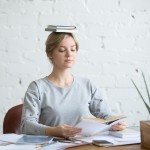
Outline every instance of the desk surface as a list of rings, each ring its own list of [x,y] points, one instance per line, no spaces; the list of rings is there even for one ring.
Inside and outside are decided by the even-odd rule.
[[[66,150],[149,150],[140,146],[142,145],[138,144],[135,144],[137,145],[133,145],[119,146],[106,148],[104,147],[100,147],[92,145],[78,146],[80,147],[69,148]]]

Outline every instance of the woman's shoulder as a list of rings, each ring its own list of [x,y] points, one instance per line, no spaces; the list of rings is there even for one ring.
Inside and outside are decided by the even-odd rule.
[[[75,81],[81,83],[89,83],[90,81],[91,80],[85,77],[75,76]]]
[[[82,81],[86,80],[90,80],[86,78],[81,76],[74,76],[75,79],[78,80]]]
[[[47,86],[48,83],[47,78],[48,77],[44,77],[33,81],[29,84],[29,87],[30,89],[43,87]]]
[[[97,86],[91,79],[84,77],[76,76],[78,77],[75,77],[77,83],[79,83],[81,85],[82,84],[92,87],[96,87]]]

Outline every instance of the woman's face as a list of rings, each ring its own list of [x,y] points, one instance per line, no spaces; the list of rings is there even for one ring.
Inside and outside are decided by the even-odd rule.
[[[71,68],[74,64],[76,60],[77,51],[76,48],[76,44],[74,40],[71,36],[66,35],[59,45],[55,48],[51,56],[52,58],[53,66],[58,68],[63,69]]]

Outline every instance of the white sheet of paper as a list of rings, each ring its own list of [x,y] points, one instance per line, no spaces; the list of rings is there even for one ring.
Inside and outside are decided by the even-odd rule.
[[[117,120],[112,123],[109,125],[108,125],[104,123],[98,122],[100,121],[90,120],[82,120],[75,126],[81,128],[82,128],[82,130],[80,134],[80,135],[87,136],[91,136],[98,133],[98,132],[102,132],[107,131],[111,128],[112,125],[125,120],[125,118],[124,118]]]
[[[89,136],[93,135],[101,131],[104,131],[109,130],[110,126],[99,122],[98,121],[90,120],[92,121],[87,120],[83,120],[77,124],[76,127],[82,128],[82,130],[80,134],[80,135]]]
[[[93,136],[89,137],[82,137],[77,139],[79,139],[86,142],[92,143],[93,140],[106,140],[114,144],[113,146],[121,145],[134,144],[141,143],[141,141],[140,136],[138,139],[137,137],[133,138],[128,138],[128,141],[127,138],[117,138],[114,136],[110,135],[106,133],[107,134]]]
[[[103,134],[97,135],[89,137],[77,137],[77,140],[80,140],[88,143],[92,143],[93,140],[106,140],[113,143],[114,144],[113,146],[121,145],[134,144],[140,143],[141,141],[140,136],[138,139],[137,137],[133,138],[117,138],[108,134],[108,132],[106,132]],[[47,146],[37,149],[40,150],[64,150],[65,148],[78,146],[81,145],[85,145],[85,143],[81,144],[69,143],[65,143],[57,142],[57,143]],[[21,145],[9,144],[11,145],[4,146],[0,146],[0,150],[36,150],[35,145]],[[0,140],[11,141],[17,141],[22,135],[11,134],[7,134],[7,137],[6,134],[2,134],[4,135],[0,135]]]
[[[83,143],[79,144],[71,143],[65,143],[57,142],[57,143],[47,146],[43,147],[40,149],[38,150],[63,150],[70,147],[75,147],[81,145],[79,146],[83,145],[87,145],[85,143],[81,144]]]
[[[0,137],[0,141],[11,142],[12,143],[16,143],[17,140],[23,136],[24,135],[11,134],[1,134]]]
[[[0,150],[35,150],[35,148],[36,150],[35,145],[20,145],[10,144],[12,145],[4,146],[0,146]]]

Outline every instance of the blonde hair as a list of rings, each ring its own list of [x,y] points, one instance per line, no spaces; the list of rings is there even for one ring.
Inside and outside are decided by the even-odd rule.
[[[45,50],[47,55],[50,60],[52,59],[50,57],[54,50],[60,43],[64,38],[66,35],[67,35],[73,38],[75,42],[76,46],[76,50],[78,51],[79,47],[79,45],[75,37],[72,33],[64,33],[52,32],[48,37],[45,44],[46,46],[46,50]]]

